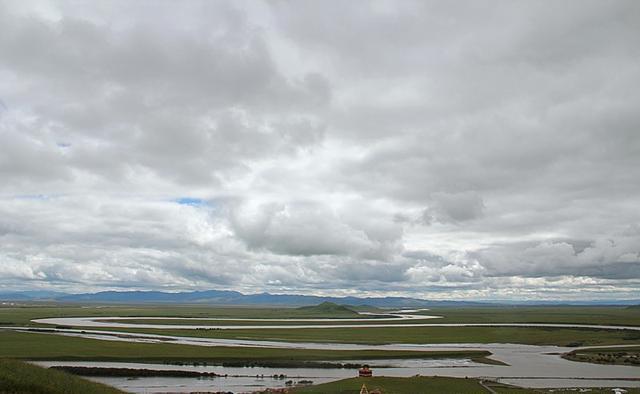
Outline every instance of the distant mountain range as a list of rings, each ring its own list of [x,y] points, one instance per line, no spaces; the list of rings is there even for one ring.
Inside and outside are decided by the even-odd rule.
[[[481,302],[461,301],[437,301],[403,297],[329,297],[287,294],[272,294],[268,293],[252,294],[245,294],[233,291],[206,290],[208,291],[179,292],[141,291],[106,291],[94,293],[72,294],[39,291],[35,292],[28,291],[0,293],[0,300],[9,301],[48,301],[90,303],[160,303],[183,304],[201,304],[222,305],[297,306],[314,305],[324,302],[359,306],[366,305],[376,307],[413,307],[460,306],[472,306],[489,305]]]
[[[42,300],[51,300],[68,294],[60,292],[44,291],[23,291],[21,292],[8,292],[0,293],[0,300],[5,301],[19,301]]]
[[[586,301],[567,302],[559,301],[501,301],[485,302],[428,300],[404,297],[330,297],[303,295],[262,293],[258,294],[245,294],[235,291],[206,290],[208,291],[178,292],[140,291],[106,291],[94,293],[68,294],[59,292],[39,291],[8,292],[0,293],[0,301],[47,301],[89,303],[115,303],[200,304],[223,305],[288,306],[298,306],[315,305],[325,302],[330,302],[343,305],[399,308],[404,307],[415,308],[508,305],[635,305],[640,304],[640,300]]]

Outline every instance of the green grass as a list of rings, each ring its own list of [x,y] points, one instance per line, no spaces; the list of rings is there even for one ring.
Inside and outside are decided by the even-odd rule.
[[[6,325],[33,326],[43,326],[42,324],[32,323],[31,319],[61,317],[110,317],[114,316],[131,317],[157,317],[222,318],[338,318],[344,317],[353,318],[354,316],[350,314],[346,316],[332,312],[291,308],[221,307],[168,305],[135,305],[79,306],[75,304],[57,304],[49,306],[31,306],[26,304],[19,307],[0,307],[0,326]]]
[[[423,393],[454,394],[462,394],[489,393],[490,391],[483,387],[478,379],[469,378],[431,377],[416,376],[408,378],[388,377],[358,378],[345,379],[328,383],[296,388],[290,392],[294,394],[358,394],[364,383],[370,391],[378,389],[384,394],[419,394]],[[545,393],[552,394],[574,394],[580,392],[587,392],[591,394],[613,393],[611,388],[589,388],[582,391],[575,389],[530,389],[498,383],[491,381],[483,381],[485,386],[500,394],[540,394]],[[624,388],[628,394],[640,394],[640,388]]]
[[[0,307],[0,325],[32,325],[30,319],[50,317],[115,316],[140,317],[179,317],[210,318],[214,317],[227,318],[336,318],[345,317],[352,318],[358,315],[342,315],[334,310],[322,310],[303,308],[212,307],[208,306],[140,305],[79,306],[75,304],[57,304],[49,306],[30,306],[26,304],[20,307]],[[640,308],[612,307],[563,307],[492,307],[470,308],[435,308],[421,314],[445,316],[444,318],[430,321],[436,323],[560,323],[625,325],[640,326]]]
[[[358,394],[363,384],[366,385],[369,391],[379,389],[385,394],[402,394],[435,393],[443,394],[450,393],[466,393],[470,394],[479,393],[489,393],[489,391],[483,387],[477,379],[452,378],[444,377],[424,377],[420,376],[407,378],[391,377],[353,378],[322,384],[307,387],[297,388],[293,390],[293,394]],[[533,391],[526,390],[518,392],[525,393],[533,393]]]
[[[305,313],[329,314],[334,316],[339,315],[349,316],[354,317],[358,317],[359,315],[357,312],[343,305],[339,305],[331,302],[324,302],[317,305],[311,306],[306,306],[298,308],[296,310]]]
[[[257,330],[246,329],[229,331],[221,330],[178,330],[126,329],[126,331],[200,337],[293,341],[334,342],[373,344],[398,343],[516,343],[540,345],[560,345],[564,346],[626,344],[640,344],[640,332],[567,328],[472,327],[400,327],[396,328],[371,328],[361,329],[343,328],[321,329],[279,329]],[[128,306],[124,305],[80,307],[74,304],[48,306],[0,307],[0,325],[29,326],[51,326],[31,323],[31,319],[49,317],[75,317],[88,316],[107,317],[118,316],[141,317],[135,321],[145,322],[145,317],[240,318],[298,318],[321,317],[354,317],[340,308],[332,305],[307,308],[261,308],[190,306],[144,305]],[[471,308],[438,308],[423,313],[446,316],[442,319],[425,322],[452,323],[468,322],[487,323],[514,322],[640,325],[640,309],[621,307],[493,307]],[[241,322],[224,322],[201,321],[205,324],[238,324]],[[197,324],[197,321],[181,321],[186,324]],[[180,321],[165,321],[178,325]],[[162,321],[147,321],[157,323]]]
[[[626,351],[631,352],[640,352],[640,345],[636,346],[621,347],[609,348],[594,348],[582,349],[578,352],[583,353],[590,353],[613,352],[622,352]]]
[[[443,320],[438,318],[438,322],[447,323],[465,323],[469,322],[486,323],[556,323],[579,324],[623,325],[632,326],[640,326],[640,308],[630,308],[622,306],[586,306],[582,307],[566,306],[552,306],[530,307],[515,306],[511,307],[501,306],[499,307],[452,308],[435,308],[428,311],[420,312],[423,314],[444,316]]]
[[[448,357],[483,358],[488,352],[432,352],[428,354],[408,351],[358,351],[290,350],[259,348],[204,347],[182,345],[115,342],[32,333],[24,333],[0,330],[0,357],[40,360],[74,360],[162,362],[202,362],[217,363],[236,362],[294,363],[299,362],[368,359]],[[396,327],[390,328],[365,328],[234,330],[177,330],[125,329],[127,331],[186,336],[267,340],[358,343],[369,344],[396,343],[519,343],[539,345],[592,345],[627,344],[631,347],[640,343],[640,332],[566,328],[468,327]],[[139,317],[142,322],[145,317],[244,318],[350,318],[357,316],[336,307],[308,308],[254,308],[194,306],[140,305],[133,306],[119,305],[108,306],[47,305],[43,306],[0,307],[0,325],[16,326],[51,327],[47,325],[31,323],[31,319],[49,317],[116,316]],[[422,312],[426,314],[446,316],[442,319],[426,321],[436,323],[560,323],[626,325],[640,326],[640,308],[609,307],[484,307],[480,308],[440,308]],[[392,378],[376,377],[371,381],[383,388],[385,393],[424,392],[424,387],[431,387],[425,392],[485,392],[474,379],[427,378]],[[349,393],[361,388],[348,385],[361,379],[347,379],[344,384],[337,382],[320,390],[344,390],[340,391],[310,391],[318,388],[306,388],[296,392]],[[548,390],[530,390],[498,385],[491,387],[498,393],[548,392]],[[5,378],[0,367],[0,383]],[[621,349],[605,349],[614,352]],[[635,394],[639,390],[628,390]]]
[[[547,392],[545,391],[537,390],[498,383],[493,381],[485,381],[484,385],[489,388],[500,394],[523,394],[538,393]]]
[[[138,318],[134,319],[98,319],[96,321],[132,324],[152,324],[171,325],[175,326],[186,325],[219,326],[246,326],[250,329],[252,325],[267,326],[299,325],[303,324],[324,325],[330,325],[341,324],[341,322],[331,321],[320,321],[306,322],[299,320],[277,321],[241,320],[230,320],[180,319],[159,319]],[[423,319],[415,320],[381,321],[353,321],[352,317],[341,315],[341,317],[331,317],[334,319],[350,319],[343,324],[356,324],[364,326],[368,325],[389,323],[398,324],[423,323],[433,323],[433,320]],[[296,319],[305,319],[303,318],[293,318]],[[357,319],[363,320],[361,317]]]
[[[40,367],[15,360],[0,359],[0,393],[23,394],[116,394],[123,392],[114,388],[101,384],[93,382],[59,371]]]
[[[293,349],[249,348],[214,347],[193,346],[165,343],[132,343],[81,338],[47,334],[0,331],[0,357],[35,360],[77,360],[151,362],[157,363],[170,362],[208,362],[212,363],[237,362],[288,362],[375,359],[414,358],[454,358],[458,357],[471,358],[481,358],[490,354],[482,351],[427,352],[369,350],[363,351],[342,351]]]
[[[444,393],[487,393],[488,391],[481,386],[476,379],[466,379],[427,377],[397,378],[395,377],[375,377],[371,378],[352,378],[303,388],[299,388],[293,391],[296,394],[358,394],[364,383],[370,391],[376,389],[380,390],[386,394],[410,394],[431,392]]]
[[[628,347],[583,349],[565,354],[563,357],[570,360],[575,361],[603,364],[610,364],[634,366],[640,367],[640,346],[632,346]]]
[[[640,332],[575,328],[536,328],[514,327],[387,327],[362,329],[344,328],[306,329],[260,329],[220,330],[140,329],[125,329],[130,332],[140,332],[169,335],[234,339],[267,340],[302,342],[323,342],[373,344],[402,343],[432,344],[447,343],[517,343],[538,345],[580,346],[621,344],[626,345],[640,344]]]
[[[566,394],[577,394],[581,393],[578,389],[548,389],[544,390],[537,391],[541,393]],[[583,389],[586,391],[582,391],[582,393],[595,394],[611,394],[615,392],[610,388],[590,388],[588,389]],[[629,388],[625,387],[625,394],[640,394],[640,388]]]

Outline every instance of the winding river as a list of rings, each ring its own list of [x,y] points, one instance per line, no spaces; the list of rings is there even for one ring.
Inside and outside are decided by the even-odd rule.
[[[158,343],[170,343],[201,346],[262,347],[289,349],[352,350],[398,350],[422,352],[428,351],[483,350],[493,353],[491,357],[509,365],[491,365],[474,363],[469,360],[420,360],[418,354],[415,360],[392,360],[393,368],[380,368],[375,374],[394,376],[433,375],[460,377],[484,377],[496,379],[503,382],[528,387],[640,387],[640,368],[631,366],[590,364],[570,361],[562,358],[562,354],[579,348],[514,344],[393,344],[377,345],[334,343],[291,342],[233,339],[205,338],[135,333],[124,330],[112,331],[100,330],[95,328],[206,329],[218,329],[222,330],[245,329],[357,328],[382,327],[532,327],[578,328],[640,331],[640,327],[582,324],[490,323],[399,323],[394,321],[402,320],[435,319],[440,316],[411,315],[412,311],[397,311],[391,316],[354,319],[271,319],[138,317],[85,317],[36,319],[32,322],[58,326],[45,331],[52,334],[115,341]],[[244,380],[223,384],[223,380],[217,381],[221,389],[229,386],[257,384],[255,375],[268,375],[284,373],[289,376],[304,376],[317,383],[352,376],[355,371],[343,370],[284,368],[272,368],[232,370],[221,367],[208,367],[218,373],[236,375]],[[164,389],[177,390],[172,384],[185,381],[175,378],[144,378],[132,382],[119,378],[103,378],[104,382],[133,391],[153,391],[146,386],[158,383]],[[219,325],[138,324],[125,321],[134,320],[177,320],[250,321],[259,325]],[[33,331],[34,327],[3,327],[8,330]],[[286,322],[295,324],[260,325],[260,322]],[[66,329],[59,326],[88,327],[89,329]],[[284,382],[266,382],[274,388]],[[331,322],[331,324],[316,324],[320,322]],[[355,322],[368,322],[362,326]],[[87,361],[84,365],[96,365]]]
[[[69,326],[103,328],[130,328],[153,329],[204,329],[227,330],[252,329],[300,329],[361,328],[410,327],[522,327],[579,328],[617,330],[627,330],[640,331],[640,326],[597,325],[591,324],[565,324],[543,323],[388,323],[392,321],[421,320],[442,318],[442,316],[435,316],[404,314],[392,312],[384,315],[389,317],[346,319],[325,318],[305,319],[300,318],[292,319],[255,319],[227,318],[193,318],[171,317],[68,317],[34,319],[32,322],[36,323],[63,326]],[[125,320],[165,320],[230,321],[265,322],[301,322],[306,324],[258,325],[230,325],[200,324],[196,325],[168,324],[129,323]],[[333,322],[337,324],[309,324],[314,322]],[[368,324],[356,324],[355,322],[364,323]],[[386,323],[375,324],[381,321]]]

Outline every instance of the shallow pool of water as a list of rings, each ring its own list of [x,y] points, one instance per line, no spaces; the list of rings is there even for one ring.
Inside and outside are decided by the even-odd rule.
[[[417,375],[430,376],[435,375],[457,377],[485,377],[520,386],[539,388],[562,387],[640,387],[640,380],[631,380],[639,377],[640,369],[633,367],[598,365],[572,362],[561,358],[555,354],[542,353],[533,351],[534,345],[523,348],[519,345],[498,346],[498,356],[514,363],[514,365],[504,366],[480,364],[467,359],[417,359],[395,360],[351,360],[343,362],[370,364],[373,368],[375,376],[385,376],[408,377]],[[278,388],[285,387],[287,381],[311,380],[316,384],[357,376],[356,369],[295,368],[239,367],[226,367],[218,366],[97,362],[70,362],[52,361],[35,363],[47,367],[55,365],[173,370],[184,370],[217,373],[228,377],[206,378],[186,378],[154,377],[133,379],[117,377],[100,377],[91,379],[117,387],[121,390],[138,393],[209,391],[231,391],[237,393],[259,391],[268,388]],[[271,376],[285,374],[285,379],[275,379]],[[390,368],[376,367],[377,365],[394,366]]]

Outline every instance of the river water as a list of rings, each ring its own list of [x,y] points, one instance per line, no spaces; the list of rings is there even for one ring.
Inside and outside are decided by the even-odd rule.
[[[509,365],[491,365],[475,363],[469,360],[453,359],[428,360],[422,359],[404,360],[360,361],[373,365],[375,376],[398,376],[407,377],[416,375],[490,378],[506,383],[533,388],[566,387],[640,387],[640,368],[620,365],[600,365],[575,362],[563,359],[559,355],[579,348],[511,344],[398,344],[376,345],[329,343],[311,343],[204,338],[107,331],[91,329],[53,329],[51,334],[74,336],[113,341],[171,343],[201,346],[262,347],[289,349],[360,350],[409,350],[418,352],[464,350],[485,350],[492,353],[492,357]],[[206,391],[252,392],[270,388],[284,387],[286,381],[312,380],[315,384],[355,376],[357,371],[346,369],[284,368],[233,368],[217,366],[179,366],[191,370],[212,371],[228,377],[203,379],[191,378],[95,378],[95,380],[118,387],[123,390],[138,393]],[[545,327],[588,328],[639,331],[640,327],[566,324],[529,324],[525,323],[477,324],[414,323],[396,324],[387,321],[375,324],[359,325],[340,319],[341,323],[326,325],[312,324],[319,321],[336,321],[332,319],[304,319],[288,320],[272,319],[264,321],[282,321],[299,323],[294,325],[265,326],[255,325],[198,325],[142,324],[104,321],[111,319],[127,320],[140,318],[102,317],[84,317],[80,318],[62,318],[38,319],[33,322],[72,326],[122,328],[245,329],[358,327],[364,330],[368,327],[423,326],[457,327],[478,326]],[[142,368],[151,369],[177,369],[178,366],[112,363],[80,362],[48,362],[40,365],[73,365]],[[425,319],[425,316],[399,314],[385,320]],[[287,379],[272,379],[273,374],[286,374]],[[359,321],[381,321],[380,317],[373,319],[359,319]],[[375,365],[391,365],[395,368],[375,367]],[[26,330],[19,327],[5,327],[9,329]]]
[[[638,367],[581,363],[565,360],[559,355],[576,348],[511,344],[463,344],[427,345],[349,345],[329,344],[335,349],[341,349],[345,346],[356,346],[360,348],[401,350],[416,349],[436,351],[441,350],[487,350],[493,353],[493,357],[510,365],[488,365],[461,359],[362,360],[348,362],[367,363],[373,366],[375,376],[394,376],[407,377],[417,375],[431,376],[470,377],[492,378],[507,383],[533,388],[558,387],[640,387],[640,371]],[[293,368],[235,368],[216,366],[188,366],[87,362],[47,362],[40,365],[71,365],[158,369],[179,369],[207,371],[230,375],[226,378],[203,379],[185,378],[143,378],[132,380],[124,378],[98,378],[99,381],[136,393],[205,391],[227,390],[237,392],[250,392],[269,387],[273,388],[284,387],[286,381],[306,379],[319,383],[355,376],[357,371],[348,369]],[[283,380],[270,378],[275,374],[285,374],[288,378]],[[395,368],[382,368],[375,365],[393,366]]]
[[[411,315],[398,314],[393,317],[383,318],[337,319],[222,319],[214,318],[208,319],[160,317],[147,318],[135,317],[68,317],[33,319],[34,323],[62,326],[90,327],[95,328],[130,328],[153,329],[204,329],[227,330],[250,329],[298,329],[363,328],[416,327],[525,327],[558,328],[578,328],[640,331],[640,326],[627,326],[584,324],[525,323],[393,323],[382,323],[376,324],[371,322],[399,320],[416,320],[441,318],[441,316]],[[262,325],[257,324],[227,325],[203,324],[193,325],[171,324],[127,323],[126,320],[137,320],[192,320],[249,321],[258,322],[262,321],[267,322],[306,322],[302,324]],[[313,324],[313,322],[336,322],[336,324]],[[366,325],[356,323],[366,322]],[[345,321],[352,323],[346,325]]]
[[[302,380],[311,380],[315,384],[324,383],[341,379],[357,376],[357,369],[294,368],[236,367],[150,364],[134,363],[90,362],[68,362],[47,361],[35,363],[47,367],[56,365],[144,369],[165,370],[182,370],[204,372],[214,372],[227,377],[205,378],[183,378],[161,377],[138,378],[134,379],[115,377],[91,377],[91,380],[98,381],[118,388],[122,390],[137,393],[214,391],[229,391],[240,393],[263,390],[267,388],[279,388],[286,387],[286,382],[291,381],[295,384]],[[381,360],[369,361],[361,360],[362,363],[368,363],[374,368],[377,375],[392,376],[412,376],[427,368],[462,368],[479,365],[469,360],[461,359],[447,359],[431,360],[419,359],[417,360]],[[376,365],[394,365],[398,368],[375,368]],[[272,376],[281,374],[287,375],[283,380]],[[349,360],[343,362],[358,363],[358,361]]]

